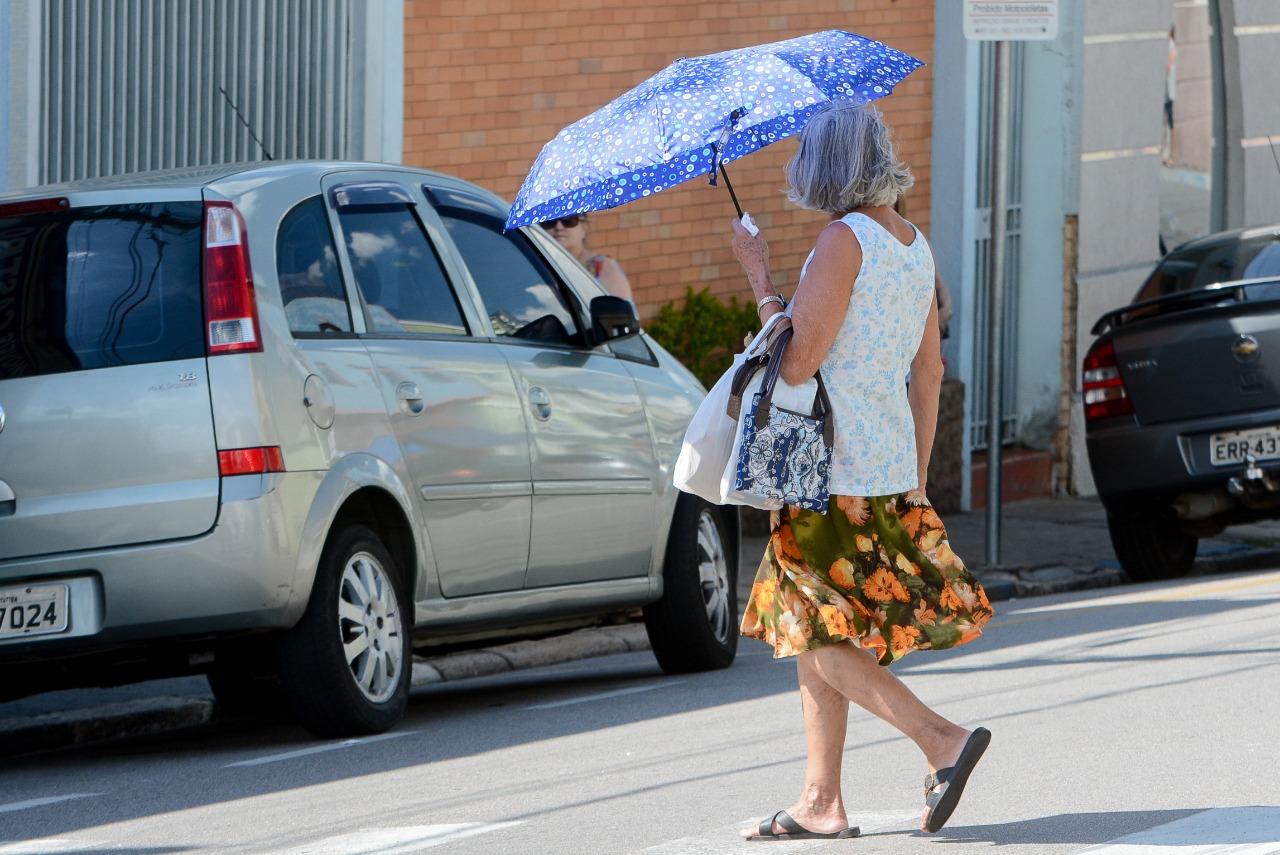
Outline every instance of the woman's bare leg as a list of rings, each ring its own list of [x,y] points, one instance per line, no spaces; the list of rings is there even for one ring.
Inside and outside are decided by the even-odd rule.
[[[923,751],[931,772],[952,765],[958,757],[970,732],[940,716],[921,701],[891,672],[877,663],[873,654],[847,642],[824,647],[814,652],[814,666],[819,676],[842,695],[892,725],[913,741]]]
[[[804,787],[800,800],[788,808],[787,812],[803,827],[819,832],[839,831],[849,827],[841,793],[841,769],[847,726],[849,700],[818,675],[814,653],[802,653],[797,658],[799,685],[806,731],[807,763]],[[748,837],[757,834],[754,828],[743,834]],[[775,825],[774,833],[782,833],[782,829]]]

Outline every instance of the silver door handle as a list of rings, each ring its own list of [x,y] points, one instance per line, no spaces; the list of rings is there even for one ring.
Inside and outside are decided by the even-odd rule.
[[[425,408],[425,403],[422,393],[416,384],[405,382],[397,386],[397,395],[402,410],[411,416],[421,415]]]
[[[549,419],[552,413],[552,407],[551,398],[549,394],[544,388],[535,386],[530,388],[528,392],[528,400],[536,418],[544,421]]]

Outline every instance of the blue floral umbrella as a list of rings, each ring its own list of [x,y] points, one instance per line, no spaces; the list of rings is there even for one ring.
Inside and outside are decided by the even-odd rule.
[[[564,128],[544,147],[519,192],[506,225],[510,229],[576,213],[607,209],[656,193],[699,175],[710,173],[714,185],[718,169],[728,180],[723,165],[800,131],[817,109],[827,101],[870,101],[890,94],[895,86],[924,63],[872,39],[836,29],[779,42],[678,61],[590,115]]]

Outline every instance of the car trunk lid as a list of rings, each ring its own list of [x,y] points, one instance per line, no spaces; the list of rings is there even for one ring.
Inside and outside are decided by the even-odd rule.
[[[1216,305],[1183,301],[1183,310],[1169,311],[1117,328],[1113,338],[1118,365],[1139,422],[1149,424],[1280,407],[1280,316],[1280,294],[1268,295],[1267,290],[1280,291],[1280,283],[1238,288],[1239,295],[1226,296]]]
[[[65,198],[0,205],[0,405],[4,410],[4,427],[0,431],[0,560],[193,536],[211,529],[217,517],[220,485],[205,357],[201,256],[203,204],[198,200],[71,206]]]

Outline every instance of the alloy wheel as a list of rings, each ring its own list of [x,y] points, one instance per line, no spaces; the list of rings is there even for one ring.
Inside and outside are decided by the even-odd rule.
[[[698,518],[697,539],[697,558],[701,589],[708,621],[716,640],[722,644],[727,642],[733,617],[730,613],[728,560],[718,526],[710,511],[704,509]]]
[[[395,590],[390,578],[378,560],[368,552],[358,552],[349,559],[342,575],[338,604],[340,637],[352,676],[363,695],[372,703],[384,703],[395,693],[404,665],[402,637],[403,627]]]

